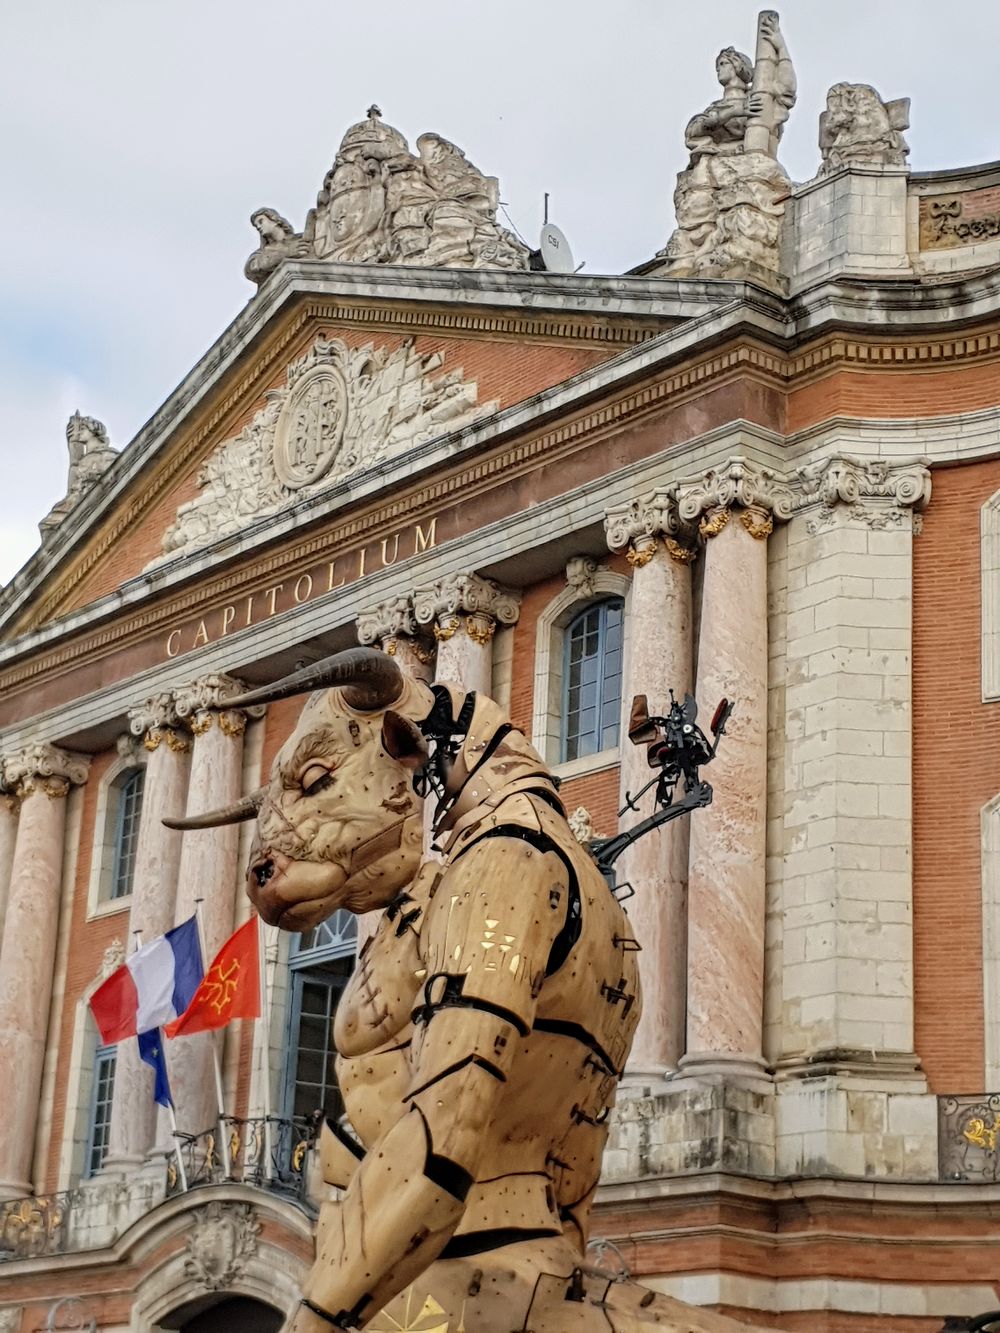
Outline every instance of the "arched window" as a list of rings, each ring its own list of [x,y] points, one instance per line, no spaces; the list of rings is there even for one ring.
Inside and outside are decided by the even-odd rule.
[[[353,969],[357,937],[357,917],[346,911],[338,911],[331,918],[294,941],[289,961],[290,973],[289,1022],[283,1103],[285,1118],[307,1117],[319,1109],[330,1119],[337,1119],[343,1112],[343,1105],[335,1075],[335,1050],[333,1040],[333,1019],[337,1004]]]
[[[618,744],[621,706],[622,662],[623,599],[615,597],[591,605],[575,617],[566,628],[564,639],[562,734],[562,762],[570,761],[613,748]]]
[[[132,891],[139,830],[139,824],[146,769],[141,767],[127,773],[122,781],[116,786],[111,869],[108,898],[115,899],[128,896]]]

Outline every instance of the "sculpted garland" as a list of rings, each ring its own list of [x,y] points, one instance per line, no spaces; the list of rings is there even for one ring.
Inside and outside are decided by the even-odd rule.
[[[290,1333],[320,1333],[331,1328],[454,1330],[634,1330],[656,1325],[680,1333],[726,1333],[743,1325],[585,1268],[588,1224],[615,1094],[640,1014],[636,939],[594,859],[572,833],[553,780],[539,755],[492,700],[450,684],[425,685],[404,676],[392,657],[358,647],[226,702],[238,709],[315,690],[275,761],[267,786],[229,809],[171,824],[186,829],[257,818],[248,872],[248,892],[265,921],[291,931],[309,930],[338,910],[382,912],[379,927],[362,952],[334,1019],[339,1079],[350,1125],[326,1124],[320,1140],[323,1177],[345,1193],[320,1211],[316,1258]],[[662,766],[663,734],[639,706],[629,734],[650,744],[651,764]],[[424,795],[433,797],[441,861],[422,859]],[[689,809],[696,783],[685,782]]]

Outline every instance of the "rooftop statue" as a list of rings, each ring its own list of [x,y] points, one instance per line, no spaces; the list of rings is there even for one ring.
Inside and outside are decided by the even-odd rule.
[[[301,236],[275,210],[261,209],[251,219],[261,235],[261,247],[248,259],[245,274],[258,284],[286,257],[308,257],[345,262],[445,267],[527,269],[529,250],[497,222],[499,191],[497,178],[484,176],[456,145],[434,133],[420,135],[415,156],[402,133],[384,122],[379,107],[371,106],[365,119],[347,130]]]
[[[66,495],[39,524],[43,539],[59,526],[103,475],[118,456],[116,450],[110,445],[107,428],[95,418],[83,416],[78,410],[68,421],[66,431],[69,463]]]
[[[309,930],[339,909],[382,912],[377,931],[362,951],[335,1018],[338,1078],[350,1123],[324,1126],[320,1148],[324,1178],[345,1193],[323,1206],[318,1224],[317,1257],[290,1333],[325,1333],[330,1327],[492,1333],[661,1328],[680,1333],[736,1333],[745,1326],[628,1283],[598,1277],[584,1265],[589,1218],[618,1081],[625,1065],[641,1008],[633,931],[592,856],[574,837],[546,764],[495,702],[452,684],[425,685],[404,676],[392,656],[358,647],[228,702],[233,708],[312,692],[262,791],[228,809],[169,823],[186,829],[257,817],[248,873],[248,893],[265,920],[291,932]],[[700,731],[678,725],[666,735],[639,705],[629,733],[666,772],[664,753],[697,733],[698,763],[714,754]],[[444,859],[422,860],[422,795],[435,798],[435,835]],[[700,784],[685,770],[686,802]]]
[[[819,144],[822,155],[821,175],[830,174],[845,167],[866,167],[905,166],[909,148],[901,132],[909,127],[909,97],[885,103],[871,85],[839,83],[829,89],[826,107],[819,121]]]
[[[724,93],[688,122],[684,140],[690,152],[689,166],[679,174],[674,198],[677,228],[659,257],[666,261],[660,272],[670,277],[730,277],[767,275],[778,272],[780,228],[790,183],[776,156],[783,127],[796,98],[796,78],[775,11],[764,11],[759,15],[755,62],[731,46],[722,50],[716,61],[716,73]]]

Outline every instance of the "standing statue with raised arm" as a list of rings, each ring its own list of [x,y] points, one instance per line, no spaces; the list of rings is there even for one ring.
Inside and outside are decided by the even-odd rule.
[[[746,277],[773,280],[779,269],[780,230],[790,183],[776,156],[782,130],[796,96],[796,79],[775,11],[764,11],[759,15],[755,61],[729,46],[716,59],[716,74],[724,92],[688,123],[684,140],[690,152],[689,166],[679,174],[674,197],[677,227],[659,257],[665,262],[659,272],[670,277]]]
[[[340,909],[383,912],[338,1006],[334,1031],[348,1125],[326,1124],[320,1147],[324,1179],[345,1193],[320,1211],[315,1264],[288,1328],[295,1333],[357,1328],[435,1333],[555,1333],[662,1328],[678,1333],[737,1333],[746,1326],[586,1268],[585,1257],[590,1213],[612,1109],[641,1008],[634,933],[597,863],[614,861],[620,839],[595,844],[595,857],[573,836],[551,775],[541,758],[494,701],[453,684],[425,685],[403,675],[392,656],[358,647],[229,702],[234,707],[312,692],[262,791],[227,810],[171,823],[173,827],[205,827],[257,817],[247,890],[265,920],[290,931],[308,930]],[[693,722],[693,700],[672,719],[650,718],[640,698],[629,731],[658,772],[655,821],[669,818],[678,782],[677,814],[711,799],[697,771],[715,749]],[[422,861],[422,796],[432,797],[442,860]]]

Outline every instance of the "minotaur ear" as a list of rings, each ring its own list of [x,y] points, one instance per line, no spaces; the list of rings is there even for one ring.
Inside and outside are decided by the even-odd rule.
[[[418,727],[409,719],[390,709],[386,711],[383,718],[381,738],[383,747],[388,754],[406,767],[414,770],[424,766],[429,756],[427,742]]]
[[[656,737],[656,726],[650,722],[646,695],[637,695],[633,698],[627,731],[629,740],[636,745],[650,742]]]

